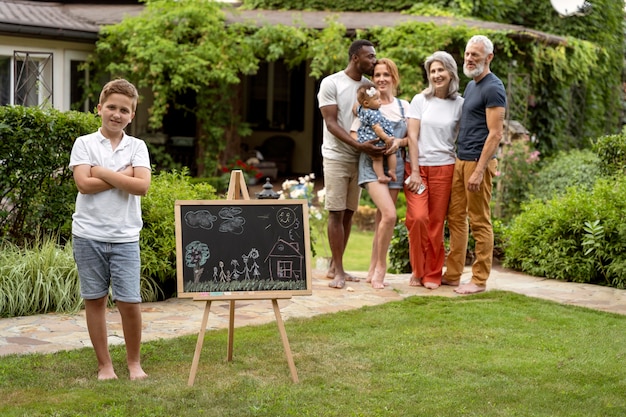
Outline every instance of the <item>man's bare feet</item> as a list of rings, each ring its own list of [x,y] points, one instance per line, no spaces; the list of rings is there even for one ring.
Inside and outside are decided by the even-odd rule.
[[[344,288],[345,284],[345,280],[344,278],[336,277],[327,285],[332,288],[340,289]]]
[[[129,365],[128,367],[130,376],[130,380],[139,380],[147,378],[148,376],[143,370],[140,365],[141,364],[137,364],[135,365]]]
[[[414,287],[418,287],[422,286],[422,283],[420,278],[417,278],[412,275],[410,279],[409,285]]]
[[[451,281],[444,277],[442,277],[442,279],[441,284],[443,285],[457,287],[460,285],[460,280],[455,281]]]
[[[432,282],[424,282],[422,285],[426,288],[432,290],[439,288],[440,286],[439,284]]]
[[[478,293],[483,292],[486,290],[486,286],[480,286],[473,283],[469,283],[461,285],[453,291],[459,294],[474,294]]]
[[[117,375],[116,375],[112,366],[111,364],[110,366],[106,366],[101,369],[99,369],[97,379],[100,380],[109,380],[118,379]]]
[[[335,272],[335,268],[332,262],[332,260],[328,270],[326,274],[326,278],[333,280],[334,279],[336,274]],[[359,282],[360,280],[359,278],[348,273],[345,273],[345,281],[355,282]]]

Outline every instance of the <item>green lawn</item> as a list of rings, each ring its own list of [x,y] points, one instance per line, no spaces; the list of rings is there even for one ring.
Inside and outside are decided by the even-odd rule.
[[[353,227],[344,258],[344,266],[347,270],[354,271],[367,271],[369,267],[373,235],[373,231],[359,231],[357,228]]]
[[[227,330],[207,332],[194,387],[186,386],[197,336],[145,343],[143,347],[143,366],[150,376],[146,381],[128,381],[123,347],[112,347],[112,355],[121,380],[101,382],[95,380],[96,370],[93,350],[87,349],[43,355],[8,356],[0,358],[0,416],[132,416],[136,417],[185,416],[446,416],[470,416],[621,417],[626,415],[626,316],[574,307],[500,291],[491,291],[467,297],[411,297],[402,301],[307,319],[290,319],[285,323],[300,382],[293,384],[275,323],[238,328],[234,337],[234,362],[226,363]]]

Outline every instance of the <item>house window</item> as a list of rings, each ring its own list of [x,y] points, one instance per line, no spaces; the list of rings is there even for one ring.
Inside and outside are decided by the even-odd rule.
[[[70,60],[70,109],[90,113],[90,104],[89,100],[85,98],[85,88],[88,81],[88,73],[86,69],[81,69],[81,67],[84,63],[84,61],[76,60]]]
[[[292,278],[293,274],[293,269],[292,262],[290,261],[278,261],[277,266],[277,272],[278,278],[287,279],[288,279]]]
[[[14,90],[13,104],[27,106],[53,106],[53,90],[52,86],[53,74],[53,54],[49,53],[27,52],[15,51],[13,59],[14,69],[14,80],[13,84]]]
[[[0,57],[0,104],[2,106],[11,104],[11,57]]]
[[[246,94],[245,109],[246,120],[253,129],[276,131],[302,131],[304,126],[304,111],[305,83],[306,75],[304,63],[292,68],[288,68],[283,61],[260,63],[257,74],[246,77],[244,86]]]

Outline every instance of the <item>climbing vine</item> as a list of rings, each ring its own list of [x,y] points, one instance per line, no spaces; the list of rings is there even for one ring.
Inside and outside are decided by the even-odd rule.
[[[612,0],[597,0],[588,15],[564,19],[559,17],[546,0],[497,0],[383,1],[357,2],[338,0],[281,1],[273,0],[246,0],[243,7],[310,10],[355,10],[367,6],[367,11],[392,11],[491,20],[522,25],[561,36],[551,40],[537,38],[517,31],[415,22],[405,22],[392,27],[376,27],[351,34],[331,15],[323,31],[284,25],[227,24],[222,4],[209,0],[147,0],[144,12],[103,30],[90,66],[98,77],[123,76],[154,93],[154,100],[150,107],[150,124],[155,130],[161,126],[170,105],[180,105],[179,96],[192,93],[196,100],[184,110],[195,113],[198,123],[197,156],[207,175],[212,175],[220,164],[230,159],[239,149],[240,138],[250,133],[249,127],[241,120],[240,81],[244,75],[256,73],[260,61],[284,60],[290,67],[308,60],[311,77],[318,78],[346,67],[348,46],[354,37],[370,39],[376,46],[378,55],[391,58],[398,64],[402,79],[400,95],[408,99],[425,87],[423,60],[435,50],[446,50],[452,54],[460,65],[466,40],[475,33],[487,34],[494,42],[497,52],[491,68],[503,81],[528,79],[530,84],[517,90],[516,105],[510,117],[525,120],[528,130],[537,134],[541,151],[545,155],[559,149],[589,146],[589,138],[618,131],[620,118],[620,88],[624,49],[622,24],[623,8]],[[468,80],[461,75],[462,89]]]

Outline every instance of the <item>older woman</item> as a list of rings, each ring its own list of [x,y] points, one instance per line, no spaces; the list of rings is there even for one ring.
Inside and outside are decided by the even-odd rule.
[[[408,126],[409,153],[406,164],[407,181],[405,187],[407,206],[406,224],[409,235],[410,262],[412,270],[410,285],[436,289],[442,284],[442,271],[445,258],[445,252],[443,240],[443,230],[449,202],[455,161],[455,143],[460,121],[463,98],[458,94],[459,82],[457,65],[452,56],[446,52],[438,51],[426,59],[424,66],[428,77],[429,86],[421,93],[414,97],[407,112]]]
[[[371,158],[365,154],[361,154],[359,164],[359,185],[366,188],[377,208],[375,228],[370,265],[366,282],[371,282],[372,288],[381,289],[385,286],[384,280],[387,269],[387,254],[396,220],[396,209],[395,205],[399,191],[403,188],[404,172],[404,148],[408,143],[406,121],[405,116],[408,110],[409,104],[406,100],[402,100],[395,97],[400,81],[399,73],[396,65],[391,59],[383,58],[378,60],[374,69],[372,80],[380,94],[382,104],[380,110],[384,117],[392,123],[393,129],[394,144],[388,149],[387,154],[396,152],[397,161],[396,180],[388,183],[380,183],[373,169]],[[358,129],[359,123],[358,118],[350,129],[353,136]]]

